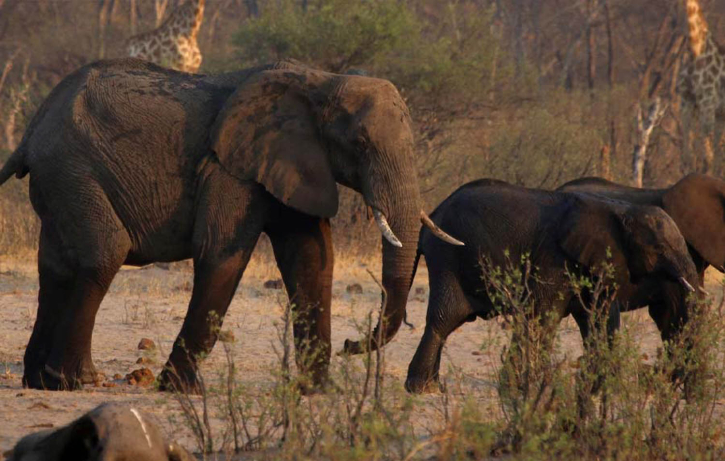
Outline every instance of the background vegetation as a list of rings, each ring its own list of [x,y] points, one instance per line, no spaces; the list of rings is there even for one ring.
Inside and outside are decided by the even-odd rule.
[[[659,96],[669,109],[651,138],[644,176],[644,186],[666,185],[693,171],[723,172],[722,149],[718,148],[714,165],[706,167],[697,117],[682,108],[673,86],[686,45],[684,1],[676,0],[250,0],[208,0],[199,40],[204,58],[201,72],[227,71],[288,56],[334,72],[363,72],[392,80],[405,96],[415,120],[423,196],[430,209],[464,181],[480,177],[494,177],[533,187],[551,187],[582,175],[598,175],[629,184],[636,141],[636,110]],[[0,0],[0,160],[16,146],[30,117],[49,90],[73,69],[99,58],[124,56],[124,41],[133,33],[153,28],[169,10],[186,0]],[[22,195],[5,186],[0,193],[1,252],[9,251],[8,242],[33,242],[21,233],[34,231],[32,217],[20,218],[7,206],[30,210]],[[336,228],[339,244],[376,241],[360,198],[346,192]],[[711,29],[720,42],[725,42],[725,4],[712,0],[701,0]]]

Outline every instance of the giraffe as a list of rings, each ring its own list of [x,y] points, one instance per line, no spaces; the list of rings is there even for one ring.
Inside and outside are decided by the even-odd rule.
[[[127,43],[127,50],[129,56],[147,60],[160,65],[187,72],[196,72],[200,66],[202,58],[197,42],[197,36],[203,17],[205,0],[188,0],[186,3],[172,11],[167,19],[156,29],[131,37]]]
[[[699,0],[686,0],[689,48],[677,84],[677,91],[682,97],[684,103],[691,106],[697,111],[700,122],[705,132],[706,170],[710,170],[714,158],[713,141],[718,123],[725,121],[725,50],[717,44],[712,35],[704,18]]]

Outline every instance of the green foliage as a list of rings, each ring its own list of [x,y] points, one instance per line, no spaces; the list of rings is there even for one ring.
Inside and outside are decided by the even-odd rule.
[[[401,46],[417,33],[419,25],[405,3],[382,0],[361,1],[357,0],[329,0],[312,4],[304,12],[298,0],[281,0],[267,4],[259,18],[250,21],[241,28],[235,37],[234,42],[243,58],[255,62],[264,62],[285,58],[294,58],[333,71],[341,72],[351,67],[368,64],[377,58]]]
[[[568,180],[597,173],[599,148],[602,144],[602,137],[595,122],[591,123],[585,107],[575,104],[571,98],[564,98],[562,94],[557,93],[548,95],[546,104],[539,104],[522,113],[520,120],[509,122],[493,133],[490,148],[487,157],[479,157],[473,167],[478,174],[500,178],[512,183],[526,186],[552,188]]]

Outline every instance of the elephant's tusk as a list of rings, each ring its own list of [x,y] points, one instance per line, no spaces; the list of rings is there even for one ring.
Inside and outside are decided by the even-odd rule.
[[[692,286],[684,277],[680,276],[678,279],[678,280],[687,290],[691,292],[695,292],[695,290]]]
[[[373,214],[376,222],[384,238],[395,247],[402,247],[402,244],[396,236],[390,227],[384,214],[377,209],[373,209]]]
[[[463,242],[451,236],[438,227],[422,209],[420,213],[420,218],[423,225],[430,229],[433,234],[440,239],[448,243],[459,246],[466,246]]]

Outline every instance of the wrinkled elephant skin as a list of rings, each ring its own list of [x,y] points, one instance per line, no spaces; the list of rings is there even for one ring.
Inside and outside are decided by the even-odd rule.
[[[41,221],[39,260],[40,293],[37,319],[25,355],[24,385],[49,389],[77,388],[97,375],[91,358],[92,333],[97,309],[118,269],[124,264],[137,265],[194,258],[194,285],[187,315],[160,380],[161,389],[197,390],[196,361],[212,349],[225,314],[260,234],[268,234],[289,296],[296,310],[294,333],[300,370],[309,373],[315,389],[326,382],[330,351],[330,315],[333,256],[329,218],[338,212],[338,183],[356,190],[375,212],[383,235],[382,285],[388,293],[386,342],[395,332],[403,318],[414,264],[421,211],[409,110],[391,82],[369,77],[326,73],[287,61],[234,73],[211,76],[184,74],[132,59],[91,63],[68,76],[51,92],[29,125],[21,143],[0,172],[0,182],[30,174],[30,199]]]

